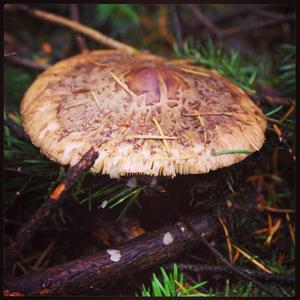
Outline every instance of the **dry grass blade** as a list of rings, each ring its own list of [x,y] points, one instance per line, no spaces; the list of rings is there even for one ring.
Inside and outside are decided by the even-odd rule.
[[[272,239],[275,233],[277,232],[281,225],[281,219],[278,219],[274,225],[275,226],[272,226],[268,237],[266,241],[267,244],[270,245],[272,241]]]
[[[202,76],[207,77],[211,77],[209,74],[202,72],[189,69],[185,68],[183,68],[181,67],[180,69],[185,72],[193,74]]]
[[[280,129],[276,124],[272,124],[274,125],[272,126],[274,131],[277,135],[280,142],[282,141],[282,134]]]
[[[135,139],[162,139],[175,140],[178,138],[176,137],[163,136],[157,135],[131,135],[133,136],[129,136],[126,138]]]
[[[178,287],[180,291],[181,290],[184,292],[186,292],[186,290],[184,286],[179,282],[176,280],[174,280],[174,281]]]
[[[266,205],[267,206],[263,206],[262,209],[262,210],[266,210],[271,212],[284,213],[295,213],[295,210],[293,209],[286,209],[276,208]]]
[[[55,245],[56,243],[56,241],[52,242],[51,242],[45,249],[37,260],[33,267],[34,270],[37,270],[43,261]]]
[[[259,149],[248,137],[242,125],[238,126],[240,127],[245,138],[253,148],[257,151],[259,151]]]
[[[284,121],[293,113],[295,109],[295,105],[293,104],[285,114],[279,121],[281,123]]]
[[[236,252],[235,255],[232,260],[232,264],[235,264],[238,259],[240,255],[240,253],[236,248]]]
[[[163,139],[164,144],[166,149],[169,154],[170,152],[170,148],[168,143],[166,139],[165,138],[165,137],[164,133],[160,125],[156,119],[156,118],[153,117],[152,119],[156,126]]]
[[[93,91],[91,91],[91,93],[93,97],[93,98],[97,105],[100,112],[101,112],[101,108],[99,103],[98,98],[95,92]]]
[[[269,228],[263,228],[255,230],[254,234],[263,234],[269,232]]]
[[[290,218],[288,213],[286,213],[286,219],[288,223],[289,232],[294,246],[295,246],[295,233],[291,223],[290,222]]]
[[[272,273],[272,271],[267,268],[263,265],[250,255],[246,252],[233,244],[231,245],[241,253],[239,254],[241,254],[260,269],[265,272],[268,273]]]
[[[281,124],[281,122],[279,120],[266,116],[265,115],[265,119],[269,121],[277,124]]]
[[[109,72],[110,74],[117,83],[129,94],[133,97],[137,97],[137,95],[132,92],[117,76],[112,72],[111,71]]]
[[[233,261],[232,252],[232,248],[230,239],[228,230],[223,220],[219,216],[219,220],[223,228],[225,234],[228,250],[229,255],[229,259],[232,264]]]
[[[191,114],[182,113],[183,117],[184,116],[192,117],[200,115],[201,116],[220,116],[224,115],[229,116],[235,115],[233,113],[229,112],[200,112],[202,113],[198,112],[197,113]],[[241,114],[243,113],[238,113]]]

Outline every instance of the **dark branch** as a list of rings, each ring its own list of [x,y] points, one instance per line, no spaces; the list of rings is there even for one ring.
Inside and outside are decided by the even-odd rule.
[[[95,255],[85,258],[76,260],[35,273],[27,274],[12,280],[6,284],[7,289],[6,293],[22,292],[27,295],[42,294],[67,294],[98,293],[106,284],[111,283],[123,276],[129,275],[169,261],[173,259],[186,250],[199,244],[200,239],[195,235],[185,226],[183,222],[178,222],[175,224],[164,228],[159,231],[145,234],[135,239],[130,242],[114,248],[119,251],[120,255],[113,262],[111,255],[105,250]],[[219,224],[216,218],[208,215],[190,217],[188,221],[195,229],[208,239],[211,239],[219,228]],[[167,244],[163,244],[163,239],[166,233],[170,233],[174,240]]]
[[[78,8],[78,4],[70,4],[70,12],[71,18],[75,21],[80,23],[80,20]],[[80,35],[76,35],[76,39],[77,43],[78,46],[81,51],[85,51],[87,50],[87,46],[84,38]]]
[[[5,121],[5,125],[8,126],[8,127],[18,138],[22,140],[29,141],[29,137],[26,134],[22,128],[15,124],[15,123],[11,118],[7,117]]]
[[[15,262],[18,256],[25,248],[29,243],[32,238],[40,228],[43,223],[56,211],[61,204],[64,197],[66,193],[69,189],[73,187],[78,177],[80,177],[85,171],[89,170],[94,163],[98,156],[98,153],[92,148],[86,152],[78,163],[74,166],[70,168],[65,179],[60,182],[52,192],[49,197],[46,201],[35,213],[31,218],[20,230],[17,234],[16,238],[12,245],[9,248],[5,250],[5,271],[7,272]]]
[[[189,7],[191,11],[199,21],[205,25],[211,32],[217,36],[222,36],[223,32],[206,16],[198,6],[197,4],[188,4]]]
[[[176,263],[176,264],[181,271],[186,271],[198,273],[213,274],[211,273],[218,274],[223,273],[223,274],[232,276],[237,275],[233,271],[225,266],[215,265],[188,264]],[[257,270],[249,269],[244,269],[243,271],[250,275],[254,278],[268,282],[273,282],[275,283],[291,285],[295,283],[295,278],[291,276],[269,273],[262,272]],[[166,264],[166,268],[170,270],[173,268],[173,264]],[[235,268],[241,269],[239,266]]]
[[[294,13],[290,15],[284,16],[281,18],[262,20],[263,21],[247,24],[242,25],[235,27],[229,28],[223,31],[223,35],[227,37],[228,36],[236,34],[240,34],[245,32],[254,31],[261,28],[276,24],[276,23],[280,23],[293,20],[295,19]]]
[[[36,70],[43,71],[49,67],[49,65],[43,65],[36,63],[35,62],[25,58],[22,58],[18,56],[6,56],[8,62],[10,62],[20,66]]]
[[[183,47],[183,44],[182,31],[179,16],[178,9],[176,5],[171,5],[171,8],[173,16],[174,29],[177,43],[178,45],[179,50],[182,51]]]

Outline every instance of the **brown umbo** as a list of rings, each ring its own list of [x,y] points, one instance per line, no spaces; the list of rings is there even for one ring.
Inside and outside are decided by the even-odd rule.
[[[75,165],[83,154],[92,146],[100,153],[91,171],[97,173],[109,174],[111,178],[133,174],[175,176],[179,174],[198,174],[235,164],[263,146],[266,123],[263,113],[240,88],[216,72],[182,61],[171,61],[161,57],[143,53],[129,55],[117,50],[98,50],[84,53],[61,61],[50,67],[38,77],[26,93],[21,105],[24,128],[34,144],[51,159],[63,165]],[[222,155],[213,155],[221,151],[246,149],[246,153],[229,153]]]

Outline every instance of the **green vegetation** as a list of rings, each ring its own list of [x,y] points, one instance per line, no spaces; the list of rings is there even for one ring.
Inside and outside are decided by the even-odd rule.
[[[280,53],[281,63],[279,69],[279,74],[274,79],[274,84],[280,85],[284,95],[290,97],[294,97],[295,95],[296,81],[295,82],[296,74],[296,65],[295,61],[296,49],[295,45],[287,44],[282,44],[280,48]]]
[[[207,43],[203,44],[197,42],[192,38],[186,38],[183,49],[183,53],[179,53],[178,44],[174,44],[174,50],[178,58],[187,58],[191,60],[191,62],[215,70],[221,74],[235,82],[238,85],[247,92],[254,93],[255,91],[253,84],[261,67],[261,62],[257,61],[252,62],[242,57],[236,50],[232,49],[229,52],[224,49],[223,45],[215,45],[210,38]]]
[[[161,280],[154,272],[152,275],[151,282],[151,286],[147,288],[142,283],[140,296],[145,297],[163,297],[161,296],[168,297],[203,297],[214,296],[214,294],[209,292],[200,292],[201,288],[207,284],[207,281],[200,282],[192,286],[186,283],[184,277],[184,273],[178,271],[177,265],[174,264],[172,272],[167,273],[167,271],[162,267],[160,268],[161,272]]]

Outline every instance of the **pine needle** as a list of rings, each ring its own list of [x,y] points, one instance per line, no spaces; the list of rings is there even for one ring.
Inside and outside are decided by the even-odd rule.
[[[45,258],[54,246],[56,243],[56,241],[54,241],[50,243],[45,249],[40,256],[36,262],[33,267],[33,269],[37,270]]]
[[[281,225],[281,219],[278,219],[274,225],[275,226],[271,226],[271,229],[268,237],[266,241],[267,244],[270,245],[272,241],[272,239],[275,233],[277,232]]]
[[[181,68],[183,67],[179,68],[185,72],[189,73],[203,76],[207,77],[211,77],[209,74],[202,72],[189,69],[185,68]]]
[[[170,148],[168,143],[166,139],[165,138],[164,132],[163,131],[160,125],[154,116],[152,119],[156,126],[163,139],[164,144],[166,149],[169,154],[170,152]]]
[[[93,91],[91,91],[91,93],[93,97],[93,98],[97,105],[100,112],[101,112],[101,108],[99,103],[98,98],[95,92]]]
[[[266,205],[267,206],[263,206],[262,208],[271,212],[284,213],[293,213],[296,211],[293,209],[286,209],[276,208]]]
[[[183,117],[184,116],[192,117],[200,115],[201,116],[223,116],[221,115],[231,116],[237,113],[227,112],[196,112],[198,113],[190,114],[182,113]],[[239,112],[239,114],[244,114],[241,112]]]
[[[292,241],[294,246],[295,246],[295,234],[294,229],[293,229],[291,224],[290,222],[290,218],[288,213],[286,213],[286,219],[288,223],[288,226]]]
[[[133,136],[129,136],[126,138],[135,139],[162,139],[171,140],[175,140],[178,138],[176,137],[163,136],[157,135],[131,135]]]
[[[117,83],[129,94],[133,97],[137,97],[137,95],[132,92],[126,85],[126,84],[123,83],[113,72],[109,71],[110,74]]]
[[[225,235],[228,249],[229,255],[229,259],[232,264],[233,259],[232,256],[232,248],[230,239],[228,230],[223,220],[219,216],[219,220],[223,228]]]
[[[233,149],[231,150],[224,150],[212,153],[211,152],[211,156],[216,156],[226,154],[246,154],[250,153],[249,154],[254,152],[254,151],[243,149]]]
[[[241,253],[239,254],[241,254],[245,257],[251,261],[249,262],[251,262],[258,267],[258,268],[267,273],[272,273],[272,271],[267,268],[259,262],[253,257],[247,253],[243,250],[233,244],[231,245]]]
[[[272,126],[274,131],[277,135],[280,142],[282,141],[282,134],[280,129],[276,124],[272,124],[274,125]]]
[[[194,111],[198,119],[200,124],[202,127],[204,131],[204,143],[206,143],[207,139],[207,134],[205,128],[205,124],[203,119],[200,115],[195,109]]]
[[[259,148],[257,147],[256,146],[247,136],[245,131],[242,125],[239,125],[239,126],[241,129],[245,138],[256,151],[259,151]]]
[[[238,259],[240,255],[239,249],[238,251],[236,248],[236,253],[232,260],[232,264],[235,264]]]
[[[285,114],[279,121],[281,123],[282,123],[293,113],[295,109],[295,105],[293,104]]]

